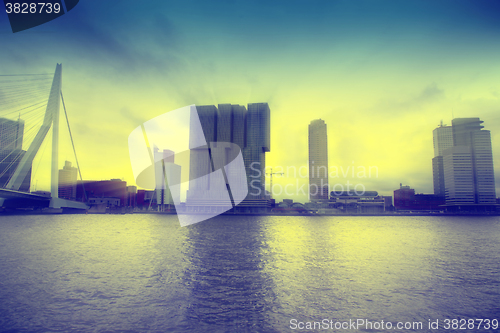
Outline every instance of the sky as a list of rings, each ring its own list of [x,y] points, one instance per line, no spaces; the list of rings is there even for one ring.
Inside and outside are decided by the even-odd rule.
[[[248,0],[222,1],[97,1],[81,0],[73,10],[53,21],[32,29],[13,34],[6,13],[0,12],[0,74],[53,73],[57,62],[63,64],[63,92],[83,178],[96,180],[118,178],[126,180],[129,185],[135,185],[128,150],[128,136],[137,126],[163,113],[189,105],[268,103],[271,111],[271,149],[266,158],[266,165],[286,174],[272,178],[276,185],[296,184],[289,188],[291,195],[275,194],[276,199],[289,198],[303,202],[307,200],[307,174],[298,170],[308,164],[308,124],[315,119],[324,119],[328,128],[328,158],[331,171],[330,185],[346,186],[347,182],[389,196],[401,184],[411,186],[418,193],[432,193],[432,131],[442,121],[450,125],[452,117],[480,117],[486,130],[491,130],[497,189],[500,194],[500,19],[500,2],[492,0],[424,0],[388,1],[362,0],[252,1]],[[40,167],[32,177],[38,190],[49,190],[48,151],[38,158]],[[61,134],[60,167],[66,159],[75,162],[67,134]],[[359,177],[358,171],[365,169],[365,177]]]

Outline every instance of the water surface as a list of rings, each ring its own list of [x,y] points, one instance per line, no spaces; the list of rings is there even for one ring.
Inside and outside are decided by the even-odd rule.
[[[361,319],[377,322],[423,322],[425,332],[429,321],[466,318],[500,318],[500,217],[248,217],[221,216],[189,227],[180,227],[175,215],[88,215],[0,216],[0,329],[4,332],[290,332],[292,319],[305,323],[326,319],[340,322]],[[483,329],[467,331],[487,332]]]

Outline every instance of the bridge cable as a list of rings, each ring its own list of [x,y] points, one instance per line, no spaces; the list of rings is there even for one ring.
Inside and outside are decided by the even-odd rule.
[[[51,73],[43,73],[41,74],[18,74],[4,75],[0,75],[1,77],[5,77],[20,76],[35,76],[50,75],[54,75]]]
[[[42,152],[41,154],[37,165],[36,168],[32,174],[32,179],[35,179],[37,174],[37,172],[42,161],[42,159],[44,155],[47,145],[48,147],[47,141],[49,140],[43,140],[42,146],[43,146]],[[30,188],[32,185],[32,183],[30,183]],[[35,186],[36,188],[36,185]]]
[[[82,187],[86,203],[88,200],[86,192],[84,186],[84,182],[82,176],[81,171],[77,157],[71,130],[67,113],[63,96],[62,91],[61,89],[60,93],[63,106],[67,122],[69,132],[72,145],[78,170],[82,183]]]
[[[3,169],[4,169],[0,174],[1,179],[5,174],[11,170],[10,168],[15,164],[20,162],[24,153],[26,153],[26,151],[16,148],[19,138],[4,147],[9,152],[5,156],[1,155],[0,158],[4,158],[0,160],[0,164],[4,164]],[[35,124],[29,128],[23,135],[23,138],[30,142],[36,135],[36,129],[38,125]],[[12,177],[13,175],[12,173],[8,179],[7,179],[5,184],[1,185],[0,183],[0,187],[5,187]],[[24,119],[35,118],[40,118],[40,115],[33,116]]]
[[[20,162],[27,151],[22,150],[22,139],[25,144],[30,142],[35,138],[37,133],[36,129],[43,119],[44,115],[42,108],[46,105],[47,101],[42,99],[50,87],[50,74],[30,74],[6,75],[0,74],[0,94],[2,97],[2,109],[0,112],[0,117],[4,118],[8,121],[17,121],[10,118],[14,114],[19,114],[18,123],[22,122],[23,133],[16,135],[16,139],[3,144],[0,156],[0,179],[2,179],[0,187],[4,187],[9,183],[15,172],[14,166]],[[16,125],[18,129],[20,125]]]

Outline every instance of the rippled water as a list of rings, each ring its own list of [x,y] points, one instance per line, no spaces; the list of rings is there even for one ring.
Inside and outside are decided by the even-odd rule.
[[[181,229],[175,216],[144,215],[56,215],[52,216],[0,216],[0,331],[9,332],[290,332],[292,319],[304,323],[326,319],[340,322],[359,319],[395,322],[422,322],[425,332],[429,321],[465,318],[500,318],[500,217],[251,217],[222,216]]]

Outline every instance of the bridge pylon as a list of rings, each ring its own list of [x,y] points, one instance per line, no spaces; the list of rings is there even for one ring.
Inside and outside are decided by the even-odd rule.
[[[59,118],[61,99],[62,77],[62,64],[57,64],[51,88],[44,118],[43,123],[29,147],[27,151],[22,158],[15,172],[7,184],[6,189],[18,191],[31,168],[33,161],[43,142],[50,128],[52,127],[52,145],[51,168],[51,193],[50,208],[66,208],[89,209],[84,203],[58,198],[58,173],[59,123]]]

